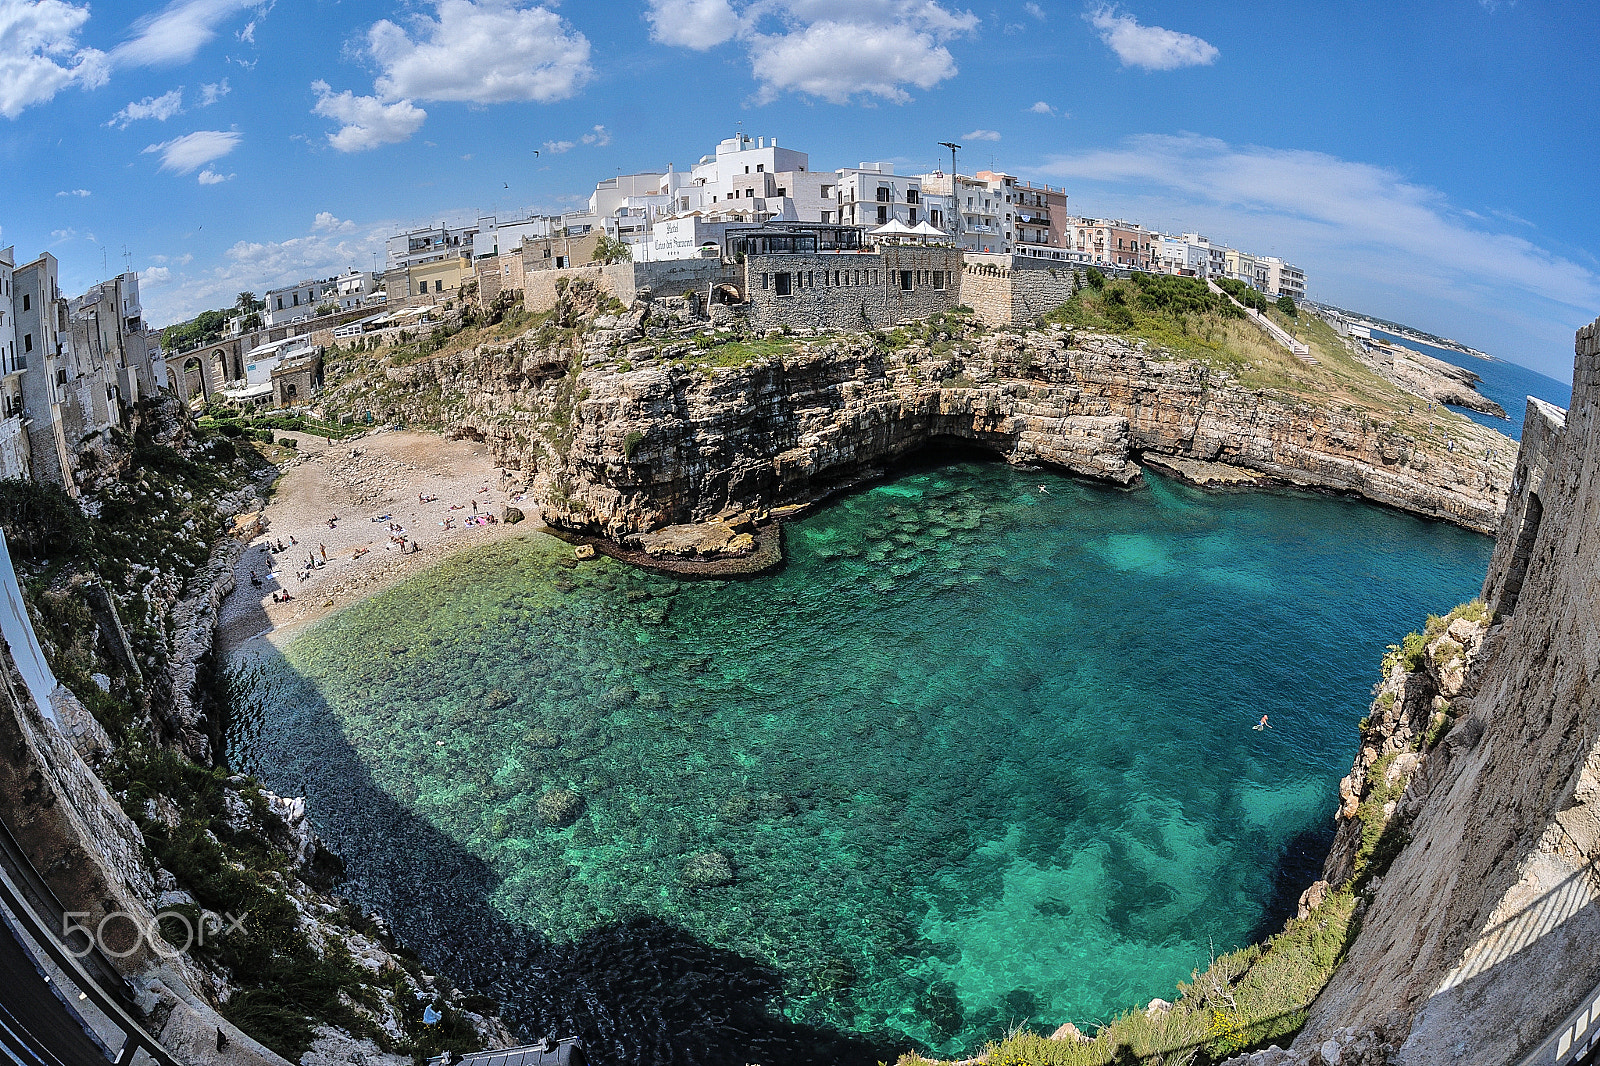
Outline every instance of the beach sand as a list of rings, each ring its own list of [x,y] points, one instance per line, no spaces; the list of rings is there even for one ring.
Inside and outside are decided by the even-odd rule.
[[[328,442],[306,434],[284,433],[300,441],[299,458],[280,478],[265,512],[266,530],[246,547],[235,569],[237,589],[224,600],[217,628],[220,655],[230,660],[249,653],[251,643],[261,638],[280,644],[304,627],[435,564],[456,551],[542,528],[535,510],[520,524],[467,525],[473,507],[500,520],[506,506],[519,507],[520,483],[511,483],[493,463],[484,444],[449,440],[423,431],[379,431],[351,441]],[[399,524],[420,550],[402,555],[390,542],[389,522]],[[326,565],[301,576],[308,555],[326,546]],[[273,603],[272,592],[286,588],[294,598],[286,603]],[[286,550],[276,555],[267,549],[281,541]],[[420,503],[418,494],[438,496],[436,502]],[[252,572],[263,583],[259,589],[250,584]],[[336,514],[339,520],[331,529],[327,520]]]

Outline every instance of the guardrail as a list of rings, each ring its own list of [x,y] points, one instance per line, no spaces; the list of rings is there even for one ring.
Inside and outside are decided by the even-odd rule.
[[[117,1066],[128,1062],[138,1050],[143,1049],[158,1066],[181,1066],[167,1050],[129,1014],[120,1001],[107,992],[87,971],[76,956],[65,948],[35,910],[4,866],[0,864],[0,902],[32,939],[77,986],[81,994],[107,1016],[126,1036],[112,1063]]]

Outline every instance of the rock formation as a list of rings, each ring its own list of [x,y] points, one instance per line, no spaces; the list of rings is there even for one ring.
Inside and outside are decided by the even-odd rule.
[[[429,425],[489,442],[499,463],[527,479],[549,525],[614,540],[643,553],[652,531],[805,505],[882,472],[887,464],[939,439],[966,441],[1015,463],[1036,463],[1125,486],[1140,477],[1140,459],[1191,461],[1250,471],[1249,477],[1351,494],[1484,532],[1495,529],[1510,481],[1511,448],[1500,435],[1464,421],[1450,439],[1409,435],[1390,414],[1348,402],[1244,384],[1237,373],[1115,336],[1057,328],[1028,332],[947,332],[898,348],[870,335],[800,342],[792,352],[725,366],[695,364],[693,343],[620,347],[619,335],[638,339],[641,309],[628,329],[573,334],[545,327],[505,346],[489,345],[389,369],[378,395],[360,378],[330,398],[330,408],[359,403],[389,419]],[[717,555],[749,550],[717,527],[675,542],[710,540]]]

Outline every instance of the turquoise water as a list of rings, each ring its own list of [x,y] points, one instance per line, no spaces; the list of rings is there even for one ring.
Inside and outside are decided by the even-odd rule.
[[[1157,478],[1131,492],[991,464],[959,462],[908,472],[787,527],[785,569],[750,581],[684,581],[603,561],[575,565],[568,547],[539,535],[476,551],[340,615],[245,672],[255,694],[233,728],[233,760],[281,792],[307,795],[320,829],[348,861],[353,896],[382,908],[426,960],[502,997],[529,1033],[580,1031],[611,1061],[877,1061],[910,1046],[965,1052],[1014,1023],[1089,1025],[1172,989],[1210,955],[1251,940],[1311,880],[1383,648],[1424,618],[1476,594],[1492,544],[1486,538],[1356,502],[1305,494],[1206,493]],[[582,797],[575,821],[549,826],[557,789]],[[732,870],[732,884],[697,885],[696,872]]]

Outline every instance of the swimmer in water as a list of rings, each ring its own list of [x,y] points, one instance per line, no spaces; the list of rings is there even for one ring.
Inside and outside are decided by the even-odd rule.
[[[1258,724],[1253,727],[1256,731],[1262,731],[1271,728],[1269,723],[1267,714],[1263,714]]]
[[[1038,490],[1041,494],[1048,495],[1050,494],[1048,490],[1044,485],[1038,486]]]

